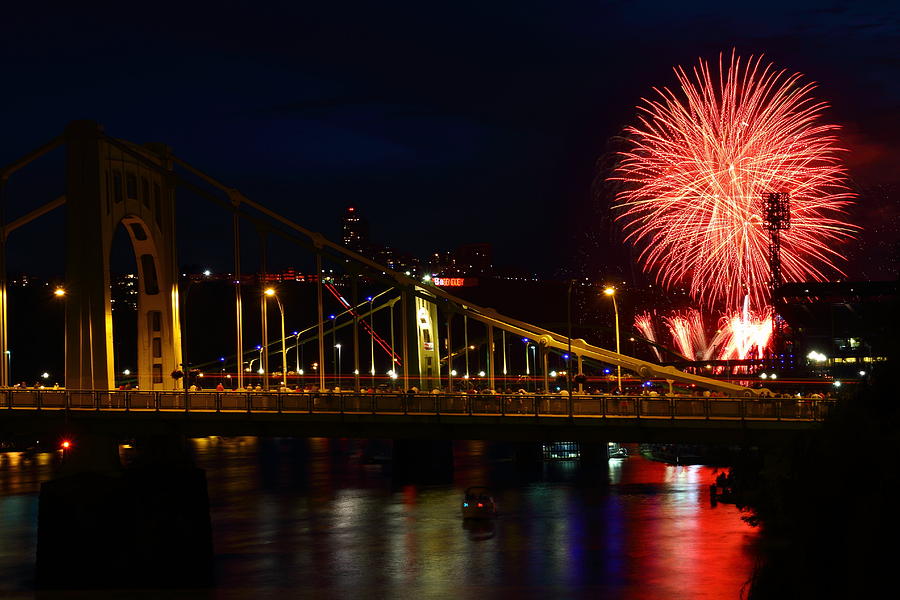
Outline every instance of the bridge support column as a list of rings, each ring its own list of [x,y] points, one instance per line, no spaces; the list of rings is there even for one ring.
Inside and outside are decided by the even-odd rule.
[[[606,441],[595,441],[593,442],[584,442],[579,445],[581,466],[592,468],[608,466],[608,445]]]
[[[543,449],[541,443],[527,442],[522,442],[513,444],[514,457],[516,466],[519,471],[536,471],[541,469],[543,460]]]
[[[73,589],[83,588],[176,587],[209,584],[212,572],[212,542],[205,472],[190,465],[182,437],[156,438],[139,441],[134,466],[123,470],[118,459],[118,441],[114,437],[86,434],[75,438],[60,477],[42,484],[39,503],[36,580],[39,587]]]
[[[487,359],[488,367],[489,387],[491,390],[495,390],[495,371],[494,348],[494,330],[492,324],[487,324]]]
[[[11,375],[9,371],[9,362],[7,331],[7,317],[8,313],[7,302],[6,259],[6,254],[5,207],[5,198],[4,193],[6,185],[5,175],[0,181],[0,387],[7,387],[10,383]]]
[[[452,482],[454,469],[452,441],[444,440],[393,440],[393,478],[396,483],[447,483]]]

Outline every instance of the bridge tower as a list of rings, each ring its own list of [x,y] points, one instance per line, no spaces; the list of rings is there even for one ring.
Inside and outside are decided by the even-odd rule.
[[[91,121],[76,121],[69,124],[65,133],[67,149],[66,194],[66,308],[65,385],[71,389],[108,389],[114,386],[113,335],[110,295],[110,255],[113,238],[120,223],[126,228],[135,254],[140,284],[138,299],[138,383],[141,390],[174,389],[178,384],[169,376],[181,364],[181,349],[175,236],[174,183],[170,175],[172,167],[168,148],[161,145],[141,146],[105,138],[100,125]]]
[[[415,295],[411,304],[412,311],[412,338],[415,345],[414,351],[410,353],[411,369],[409,386],[416,385],[422,392],[428,392],[435,388],[441,388],[439,330],[439,324],[436,303]],[[420,294],[429,294],[426,289],[416,286],[416,291]]]

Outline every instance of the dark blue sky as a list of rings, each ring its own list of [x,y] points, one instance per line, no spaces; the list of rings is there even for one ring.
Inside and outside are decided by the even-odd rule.
[[[180,156],[309,227],[336,237],[338,215],[350,203],[368,215],[375,238],[419,253],[477,241],[493,241],[498,262],[552,272],[570,260],[577,240],[597,222],[599,212],[590,190],[597,160],[608,150],[610,138],[633,119],[635,105],[651,86],[672,83],[671,67],[735,48],[742,54],[764,53],[774,62],[820,83],[817,96],[833,105],[827,117],[844,126],[851,175],[859,186],[896,182],[900,165],[900,30],[895,2],[541,2],[320,3],[103,3],[30,4],[4,10],[0,30],[3,81],[0,162],[5,163],[55,135],[72,119],[89,118],[103,123],[110,134],[137,142],[164,141]],[[17,215],[33,199],[22,192],[8,212]]]

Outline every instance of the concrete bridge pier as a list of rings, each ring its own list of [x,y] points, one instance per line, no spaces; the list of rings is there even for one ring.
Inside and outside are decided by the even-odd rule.
[[[542,443],[528,442],[519,442],[512,445],[515,464],[518,471],[540,471],[543,464],[543,452]]]
[[[152,437],[137,440],[135,460],[130,468],[122,468],[118,455],[118,439],[108,435],[85,434],[75,437],[56,478],[42,484],[39,501],[36,582],[39,588],[82,589],[86,588],[187,587],[208,585],[212,578],[212,540],[205,472],[191,464],[185,440],[180,436]]]
[[[584,442],[579,445],[580,453],[580,463],[583,468],[590,468],[607,467],[609,462],[608,457],[608,444],[605,440],[601,441]]]
[[[446,440],[406,440],[398,439],[393,441],[392,464],[392,477],[396,483],[421,483],[432,484],[452,482],[454,472],[453,449],[452,441]]]

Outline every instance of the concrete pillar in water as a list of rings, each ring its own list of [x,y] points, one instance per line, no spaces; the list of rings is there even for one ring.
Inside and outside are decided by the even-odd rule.
[[[532,471],[541,469],[543,461],[543,449],[541,443],[529,442],[520,442],[513,444],[513,448],[516,467],[520,471]]]
[[[604,467],[608,466],[608,445],[606,441],[597,441],[593,442],[583,442],[579,444],[580,456],[580,462],[582,467]]]
[[[200,586],[210,583],[212,575],[212,540],[205,472],[191,465],[184,438],[177,436],[139,440],[134,465],[124,470],[118,460],[118,440],[110,436],[84,434],[75,438],[58,478],[42,483],[39,504],[36,583],[41,588],[148,588]]]
[[[393,440],[392,469],[393,478],[396,482],[405,483],[445,483],[452,482],[454,469],[453,462],[453,451],[452,442],[447,440]]]

